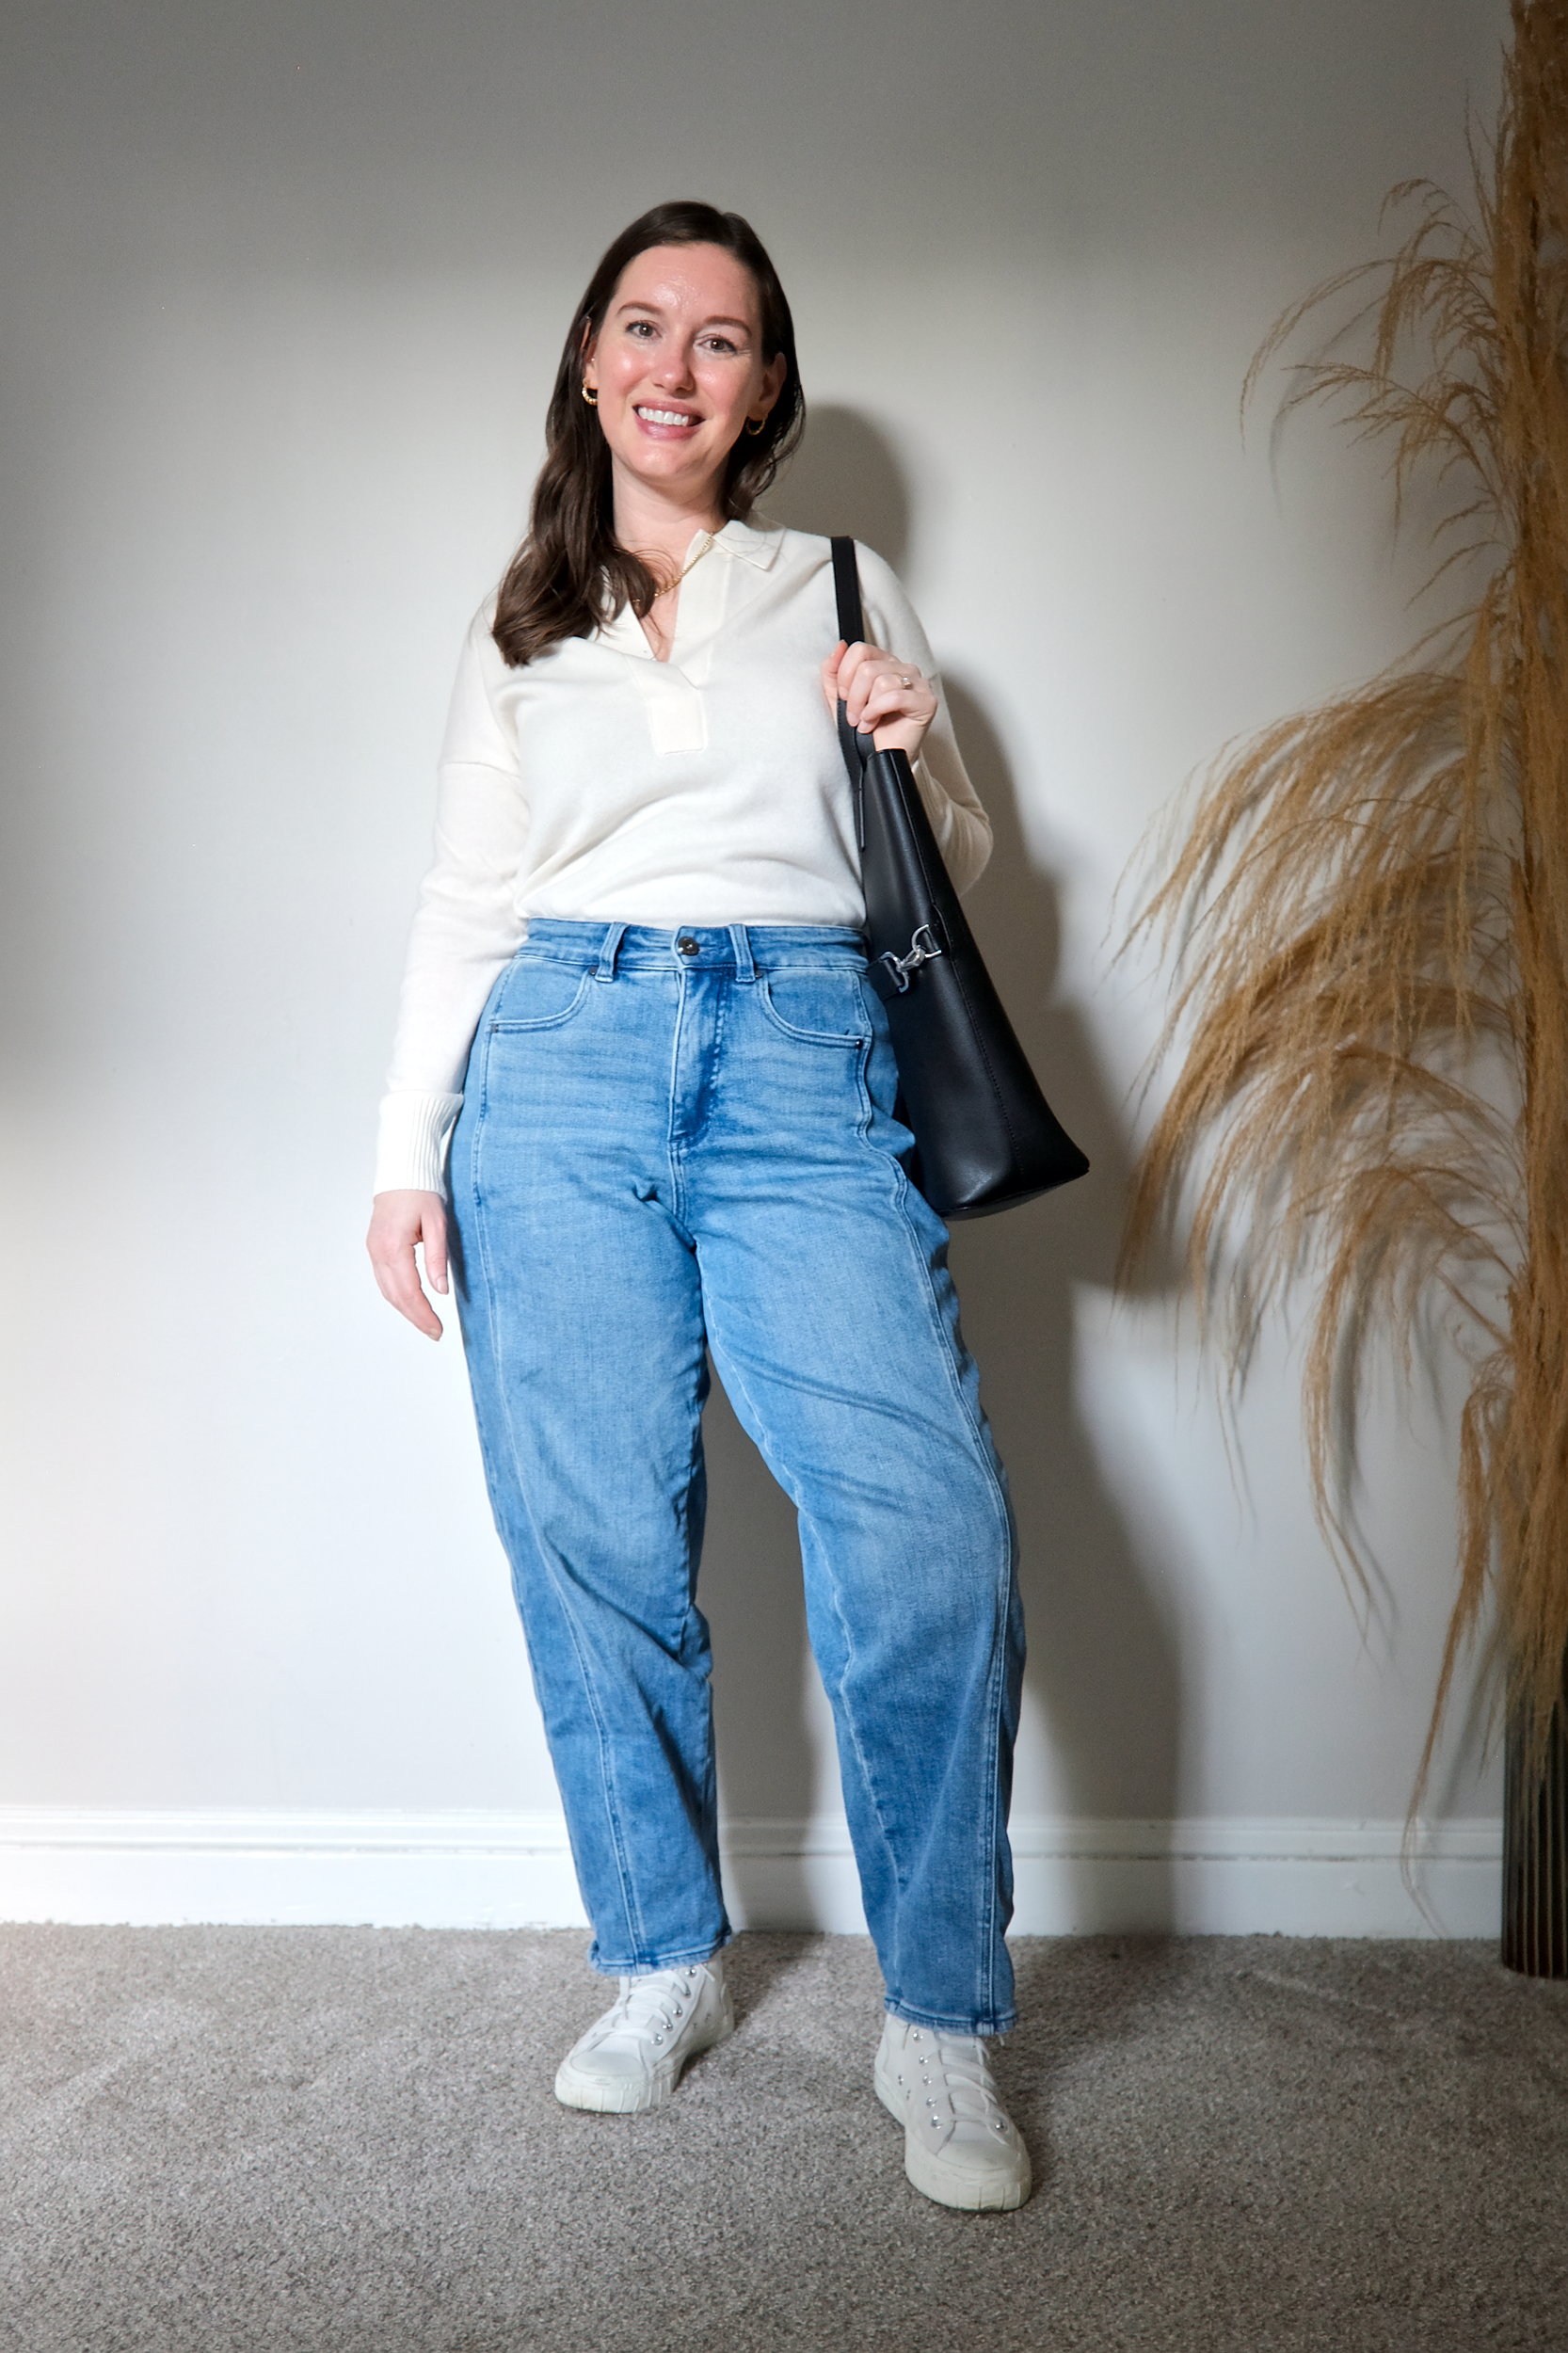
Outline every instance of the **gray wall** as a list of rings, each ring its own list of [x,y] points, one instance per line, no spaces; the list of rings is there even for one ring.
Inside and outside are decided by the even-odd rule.
[[[1089,1184],[954,1237],[952,1257],[1023,1525],[1032,1657],[1016,1805],[1034,1817],[1392,1818],[1404,1808],[1450,1590],[1452,1399],[1379,1412],[1366,1468],[1387,1580],[1365,1639],[1309,1520],[1294,1409],[1295,1341],[1279,1334],[1240,1416],[1246,1491],[1233,1487],[1220,1419],[1168,1290],[1113,1309],[1107,1289],[1135,1121],[1128,1097],[1160,1013],[1148,972],[1109,967],[1112,888],[1149,817],[1224,739],[1366,673],[1410,636],[1417,552],[1392,544],[1381,457],[1304,415],[1269,456],[1277,371],[1242,440],[1236,399],[1247,360],[1275,312],[1320,276],[1376,250],[1382,191],[1419,172],[1463,187],[1465,99],[1489,120],[1507,11],[1471,0],[982,0],[979,8],[407,5],[56,5],[10,11],[1,156],[6,288],[4,1123],[8,1321],[0,1798],[18,1807],[549,1808],[552,1788],[478,1465],[455,1318],[434,1349],[379,1301],[363,1253],[374,1123],[408,916],[428,850],[436,745],[462,625],[521,527],[548,383],[572,301],[607,237],[652,200],[694,193],[749,214],[791,288],[815,424],[776,518],[857,531],[903,568],[941,657],[1000,851],[969,906],[1050,1087],[1096,1160]],[[715,1398],[707,1595],[718,1643],[725,1801],[733,1813],[798,1821],[837,1804],[824,1715],[805,1654],[791,1514]],[[1457,1734],[1434,1793],[1452,1815],[1493,1813],[1496,1775]]]

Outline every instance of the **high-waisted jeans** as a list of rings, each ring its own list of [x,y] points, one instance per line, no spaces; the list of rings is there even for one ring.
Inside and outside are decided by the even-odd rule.
[[[708,1627],[696,1598],[707,1490],[700,1423],[711,1356],[736,1414],[797,1510],[809,1639],[832,1705],[848,1824],[889,2010],[919,2025],[988,2035],[1013,2024],[1013,1977],[1005,1945],[1014,1884],[1006,1827],[1024,1646],[1013,1507],[960,1329],[945,1225],[909,1179],[886,1007],[869,982],[864,937],[851,927],[759,924],[677,928],[535,918],[479,1016],[450,1152],[453,1278],[489,1496],[513,1581],[600,1971],[633,1974],[709,1957],[730,1938],[719,1871]]]

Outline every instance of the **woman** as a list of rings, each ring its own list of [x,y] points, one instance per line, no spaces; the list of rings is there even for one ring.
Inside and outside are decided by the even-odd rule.
[[[959,2208],[1015,2207],[1030,2193],[1029,2156],[992,2084],[985,2042],[1013,2024],[1007,1813],[1023,1651],[1013,1512],[960,1328],[942,1222],[910,1183],[885,1006],[870,984],[852,812],[832,715],[840,696],[855,725],[909,754],[957,888],[970,885],[989,856],[990,827],[964,772],[922,629],[888,567],[858,552],[872,644],[837,641],[828,540],[749,520],[804,419],[790,311],[767,253],[740,216],[670,202],[634,221],[605,253],[573,320],[557,376],[527,537],[464,641],[440,760],[435,855],[413,921],[380,1127],[369,1252],[384,1296],[434,1339],[442,1331],[415,1263],[444,1292],[448,1248],[490,1501],[508,1560],[600,1972],[619,1977],[619,1997],[562,2060],[555,2091],[571,2106],[626,2112],[666,2100],[687,2061],[731,2031],[716,1829],[708,1627],[695,1598],[706,1496],[700,1420],[710,1351],[734,1409],[798,1510],[810,1640],[834,1711],[848,1819],[887,1997],[874,2089],[904,2126],[908,2177],[930,2198]]]

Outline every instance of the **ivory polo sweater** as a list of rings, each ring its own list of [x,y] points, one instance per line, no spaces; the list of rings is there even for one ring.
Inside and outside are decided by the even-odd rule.
[[[439,759],[433,859],[420,887],[405,960],[391,1062],[379,1108],[374,1191],[414,1186],[444,1193],[444,1160],[474,1032],[493,983],[524,938],[529,915],[670,926],[752,923],[864,923],[851,792],[819,670],[839,633],[827,537],[735,521],[693,539],[667,663],[655,658],[631,608],[587,637],[564,641],[520,669],[508,666],[491,636],[495,591],[475,611],[463,642]],[[856,543],[868,637],[924,670],[939,704],[913,770],[955,888],[968,889],[990,856],[991,827],[964,768],[925,632],[892,569],[872,551]]]

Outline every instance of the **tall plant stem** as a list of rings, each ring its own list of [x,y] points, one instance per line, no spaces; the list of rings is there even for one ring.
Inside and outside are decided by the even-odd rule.
[[[1544,1758],[1538,1768],[1517,1709],[1511,1711],[1505,1748],[1503,1913],[1500,1958],[1505,1966],[1527,1976],[1560,1978],[1568,1976],[1568,1661],[1565,1657],[1563,1687],[1550,1723]]]

